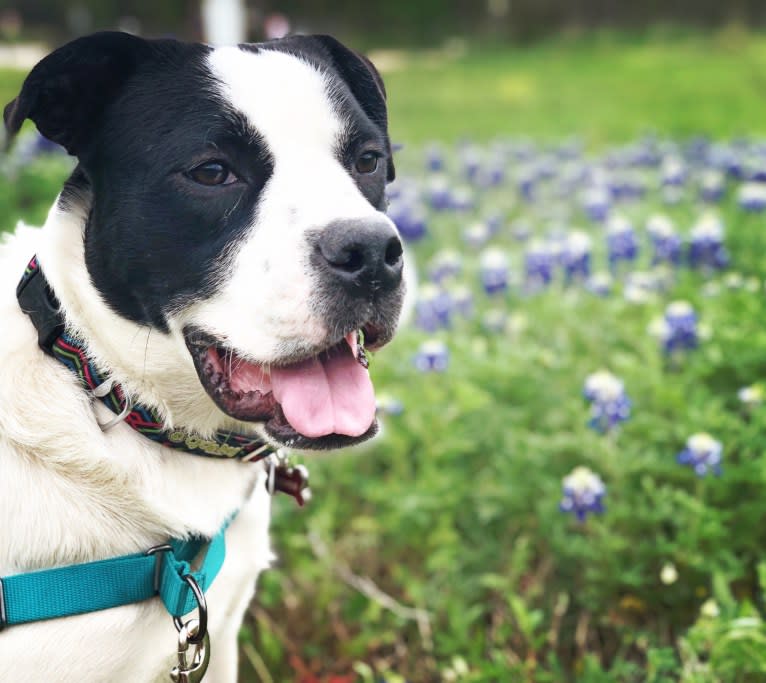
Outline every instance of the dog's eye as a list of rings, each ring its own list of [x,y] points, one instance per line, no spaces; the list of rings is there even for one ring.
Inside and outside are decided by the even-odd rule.
[[[237,178],[226,165],[221,162],[215,161],[210,161],[202,164],[192,169],[188,172],[188,176],[195,182],[202,185],[210,186],[230,184],[236,182]]]
[[[361,174],[369,174],[373,173],[377,170],[379,157],[377,153],[368,150],[359,156],[355,164],[356,171]]]

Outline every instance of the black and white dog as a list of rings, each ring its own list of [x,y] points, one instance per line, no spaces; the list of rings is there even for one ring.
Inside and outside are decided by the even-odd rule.
[[[140,404],[159,417],[165,431],[190,435],[198,445],[226,432],[257,436],[274,445],[300,449],[329,449],[357,443],[375,434],[375,397],[359,344],[379,348],[393,336],[403,299],[401,246],[394,224],[383,214],[386,182],[394,178],[383,84],[371,63],[328,36],[299,36],[264,44],[220,48],[104,32],[70,42],[38,63],[4,113],[9,138],[30,118],[45,136],[63,145],[79,161],[40,230],[21,226],[0,248],[0,577],[141,552],[170,538],[211,537],[236,513],[226,533],[227,559],[207,595],[212,653],[206,681],[217,683],[236,680],[236,636],[259,574],[273,559],[267,536],[270,504],[265,463],[192,455],[156,442],[118,419],[70,369],[37,346],[40,331],[16,300],[17,283],[34,254],[67,331],[111,388],[118,385],[127,405]],[[166,681],[175,658],[177,632],[158,598],[117,608],[9,627],[0,632],[0,682]]]

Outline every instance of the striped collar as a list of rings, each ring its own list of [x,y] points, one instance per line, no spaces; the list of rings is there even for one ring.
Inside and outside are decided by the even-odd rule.
[[[291,466],[282,450],[275,448],[258,436],[218,430],[209,440],[183,428],[166,429],[157,411],[149,407],[130,402],[119,385],[103,375],[89,358],[82,344],[66,330],[56,297],[47,281],[36,256],[31,259],[17,287],[17,298],[22,311],[29,316],[38,333],[38,344],[43,351],[68,367],[78,378],[81,384],[94,398],[103,402],[116,416],[101,427],[104,431],[123,421],[145,437],[165,447],[195,455],[248,462],[267,461],[269,472],[268,488],[270,492],[281,492],[292,496],[301,506],[309,499],[308,472],[304,466]]]

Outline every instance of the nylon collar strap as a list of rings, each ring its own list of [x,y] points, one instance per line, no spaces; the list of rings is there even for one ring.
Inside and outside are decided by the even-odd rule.
[[[204,593],[212,583],[222,566],[225,555],[225,533],[228,523],[210,540],[197,538],[187,541],[172,540],[168,545],[155,547],[144,553],[14,575],[0,579],[0,631],[7,626],[86,613],[144,601],[159,595],[171,616],[179,618],[197,608],[204,609],[194,593],[193,583]],[[192,571],[190,563],[208,543],[207,550],[198,570]]]
[[[84,348],[66,330],[57,300],[42,272],[36,255],[29,263],[17,288],[17,298],[22,309],[30,318],[38,333],[38,342],[41,349],[64,364],[78,377],[84,388],[92,391],[103,385],[105,378],[88,358]],[[260,438],[236,433],[219,431],[212,439],[204,439],[183,429],[165,429],[159,416],[153,409],[139,405],[128,406],[122,388],[116,384],[104,395],[97,396],[113,412],[133,428],[144,436],[166,447],[196,455],[247,461],[258,461],[270,455],[276,451]]]

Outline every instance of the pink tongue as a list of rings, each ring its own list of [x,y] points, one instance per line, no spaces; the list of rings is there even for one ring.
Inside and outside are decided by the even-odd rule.
[[[330,357],[323,360],[313,359],[286,367],[271,369],[271,381],[274,397],[281,406],[287,420],[296,431],[307,437],[314,438],[334,433],[351,436],[360,436],[370,428],[375,416],[375,399],[373,387],[368,372],[353,356],[350,350],[333,349]]]

